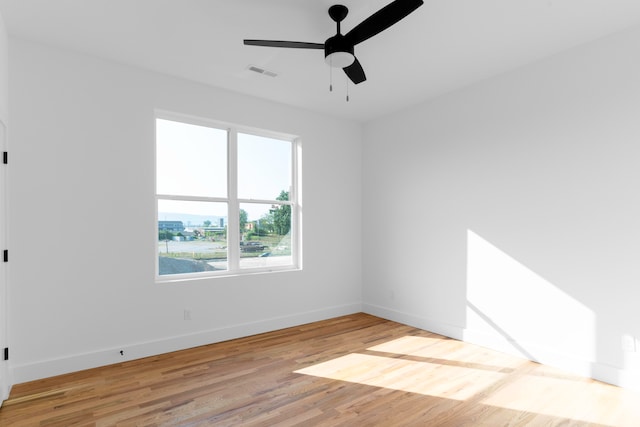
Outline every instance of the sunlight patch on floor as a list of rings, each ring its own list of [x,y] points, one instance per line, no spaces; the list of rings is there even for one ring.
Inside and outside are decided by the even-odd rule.
[[[457,400],[466,400],[502,379],[506,375],[495,371],[483,370],[419,361],[357,353],[347,355],[296,371],[297,373],[367,385]]]
[[[490,408],[498,408],[536,418],[542,422],[548,417],[558,420],[568,420],[602,426],[636,426],[640,419],[640,405],[635,405],[630,402],[640,402],[640,395],[544,365],[535,364],[519,357],[486,349],[475,345],[435,335],[431,337],[406,336],[376,345],[359,352],[353,353],[295,371],[296,373],[392,390],[396,390],[458,401],[474,402],[479,411],[488,416],[492,413]],[[637,407],[637,413],[620,413],[604,402],[622,399],[630,399],[628,407]]]
[[[640,405],[629,405],[637,408],[632,420],[628,418],[630,414],[626,414],[626,420],[609,406],[603,403],[610,399],[616,399],[629,394],[618,388],[576,376],[566,375],[561,371],[541,365],[528,375],[519,376],[493,392],[480,403],[507,409],[543,414],[560,418],[575,419],[600,425],[631,425],[635,426],[640,418]]]
[[[500,371],[509,372],[523,363],[524,359],[510,355],[496,352],[471,344],[460,341],[439,336],[430,337],[412,336],[405,336],[368,348],[367,350],[395,356],[399,355],[408,356],[419,361],[424,361],[449,365],[455,365],[470,368],[482,369],[492,371]],[[495,365],[496,359],[501,364]]]
[[[441,342],[445,338],[438,336],[433,337],[405,336],[400,338],[393,340],[368,348],[368,350],[374,351],[409,355],[410,354],[417,354],[427,352],[429,357],[433,357],[433,346]]]

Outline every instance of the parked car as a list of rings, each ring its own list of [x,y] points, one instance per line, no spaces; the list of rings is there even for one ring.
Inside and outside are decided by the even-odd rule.
[[[261,252],[268,248],[269,247],[257,241],[255,242],[240,242],[240,248],[241,252]]]

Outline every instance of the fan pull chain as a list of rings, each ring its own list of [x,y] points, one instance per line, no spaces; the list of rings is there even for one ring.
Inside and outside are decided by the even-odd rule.
[[[330,85],[329,89],[331,93],[333,89],[332,82],[332,72],[333,68],[332,63],[332,58],[330,58]]]
[[[349,102],[349,80],[345,73],[346,89],[346,102]]]
[[[333,90],[333,72],[332,59],[330,58],[329,68],[330,72],[330,80],[329,91],[332,92]],[[346,94],[346,102],[350,102],[349,91],[349,78],[347,74],[345,74]]]

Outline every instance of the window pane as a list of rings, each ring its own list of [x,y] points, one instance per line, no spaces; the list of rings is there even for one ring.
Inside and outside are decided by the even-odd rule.
[[[227,269],[227,203],[222,203],[191,201],[180,201],[159,199],[158,204],[158,241],[159,275],[183,274]]]
[[[290,231],[291,225],[291,205],[278,205],[250,203],[241,203],[240,208],[240,224],[241,230],[240,253],[240,268],[256,268],[288,265],[292,264]]]
[[[156,124],[157,194],[209,197],[226,197],[227,191],[227,132],[223,130],[172,121],[157,119]]]
[[[291,184],[291,155],[292,145],[290,141],[281,140],[239,133],[238,138],[238,196],[243,199],[275,200],[283,191],[289,193]]]

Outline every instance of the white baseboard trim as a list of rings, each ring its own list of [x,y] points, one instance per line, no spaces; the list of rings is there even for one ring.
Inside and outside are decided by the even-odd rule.
[[[11,384],[12,384],[10,375],[10,371],[8,367],[8,363],[5,361],[0,362],[0,406],[2,406],[2,403],[9,397],[11,389]]]
[[[622,369],[595,361],[578,355],[561,353],[552,348],[537,343],[513,341],[484,332],[465,329],[463,341],[517,356],[550,366],[581,376],[590,378],[617,386],[634,390],[640,390],[640,372]]]
[[[346,315],[362,312],[362,306],[360,302],[344,305],[336,306],[300,313],[207,330],[184,335],[119,347],[99,350],[82,354],[75,354],[60,358],[35,362],[27,364],[11,366],[13,384],[21,383],[54,376],[112,364],[200,346],[253,335]],[[124,356],[119,354],[122,349]]]
[[[455,339],[481,346],[493,350],[517,356],[543,364],[555,367],[577,375],[590,378],[628,389],[640,391],[640,371],[626,370],[571,355],[559,353],[553,349],[534,343],[523,343],[509,340],[481,331],[476,331],[418,316],[371,304],[363,303],[363,311],[369,314],[432,332]]]
[[[422,329],[462,341],[464,330],[457,326],[444,323],[423,317],[413,315],[376,305],[364,303],[362,305],[363,312],[379,317]]]

